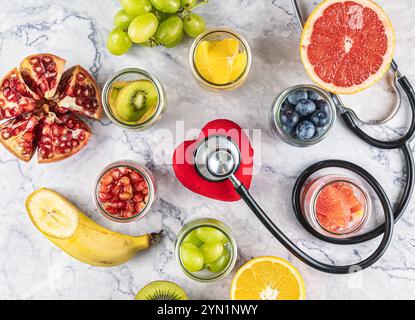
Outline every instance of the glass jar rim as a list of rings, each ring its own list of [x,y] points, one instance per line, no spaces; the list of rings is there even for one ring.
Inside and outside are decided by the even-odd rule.
[[[276,130],[278,135],[286,142],[292,145],[300,147],[307,147],[312,146],[324,140],[329,134],[337,118],[336,108],[333,101],[327,92],[317,86],[310,84],[300,84],[293,86],[289,87],[283,91],[276,97],[272,106],[271,113],[271,123],[272,127]],[[280,118],[278,115],[284,102],[289,94],[294,91],[301,89],[308,89],[317,91],[324,99],[329,105],[332,114],[331,117],[330,122],[325,132],[321,136],[311,139],[307,141],[301,141],[287,134],[282,130],[282,126]]]
[[[210,218],[200,218],[191,221],[185,224],[180,231],[176,239],[175,246],[175,252],[176,260],[183,272],[190,278],[195,281],[208,283],[223,279],[232,271],[236,263],[238,252],[236,242],[230,229],[222,222],[218,220]],[[187,235],[191,232],[202,227],[211,227],[216,229],[222,232],[226,237],[229,241],[231,248],[232,248],[231,257],[227,266],[223,271],[219,273],[214,277],[208,278],[199,277],[193,273],[188,271],[184,266],[181,259],[180,252],[180,246],[183,242]]]
[[[117,72],[107,80],[103,88],[102,93],[102,97],[103,107],[106,114],[111,121],[118,126],[125,129],[134,130],[144,130],[151,126],[155,121],[161,114],[163,110],[163,106],[165,103],[165,95],[164,90],[160,82],[157,77],[150,73],[142,69],[138,68],[125,68]],[[108,99],[109,93],[111,89],[114,82],[125,74],[138,74],[145,77],[153,83],[157,91],[158,97],[158,102],[157,106],[156,111],[151,117],[144,122],[139,124],[128,124],[121,121],[114,115],[111,109],[110,104]]]
[[[136,163],[132,161],[126,160],[120,160],[109,164],[103,169],[99,173],[95,183],[92,190],[94,203],[99,212],[105,217],[114,222],[125,223],[132,222],[144,218],[149,212],[155,200],[155,187],[151,173],[147,168]],[[149,189],[149,198],[147,203],[143,210],[139,213],[128,218],[119,218],[110,214],[103,208],[99,199],[99,184],[104,175],[110,171],[120,167],[128,167],[139,173],[144,179]]]
[[[229,90],[234,88],[246,80],[251,69],[252,63],[252,54],[250,46],[248,42],[245,37],[238,32],[228,28],[222,27],[212,28],[207,30],[201,34],[194,40],[190,49],[189,58],[189,63],[193,75],[196,79],[198,81],[208,88],[214,89],[218,91],[222,91]],[[244,72],[235,80],[229,83],[225,84],[216,84],[205,79],[199,72],[195,64],[195,56],[196,50],[200,43],[207,37],[216,33],[226,33],[236,38],[243,45],[244,49],[247,54],[247,63]]]
[[[312,223],[315,227],[317,227],[316,231],[323,232],[327,235],[337,237],[343,237],[348,236],[353,233],[357,232],[363,228],[368,221],[370,215],[371,209],[371,202],[370,197],[368,192],[364,186],[359,184],[358,181],[344,175],[335,175],[331,174],[331,175],[324,176],[314,182],[316,183],[323,178],[327,180],[320,186],[315,189],[312,193],[310,203],[312,207],[311,217]],[[346,229],[342,232],[333,232],[324,228],[318,220],[316,212],[317,212],[316,207],[317,200],[320,194],[324,188],[330,185],[338,182],[342,182],[350,184],[354,187],[360,192],[364,199],[364,212],[363,216],[358,223],[351,227]]]

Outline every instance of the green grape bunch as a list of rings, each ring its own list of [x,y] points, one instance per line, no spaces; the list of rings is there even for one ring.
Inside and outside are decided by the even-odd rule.
[[[111,54],[118,56],[126,54],[131,48],[135,44],[146,47],[155,47],[161,45],[167,48],[172,48],[180,44],[185,35],[193,38],[197,37],[206,30],[206,23],[203,17],[193,12],[194,9],[208,2],[208,0],[118,0],[123,8],[114,15],[114,29],[110,32],[107,42],[107,48]]]

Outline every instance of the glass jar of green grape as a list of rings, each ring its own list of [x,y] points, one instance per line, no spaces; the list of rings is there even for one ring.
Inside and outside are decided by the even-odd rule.
[[[219,221],[212,219],[204,218],[195,220],[185,225],[179,233],[175,245],[175,253],[177,261],[184,273],[192,279],[201,282],[212,282],[226,277],[234,268],[237,258],[237,246],[229,228]]]

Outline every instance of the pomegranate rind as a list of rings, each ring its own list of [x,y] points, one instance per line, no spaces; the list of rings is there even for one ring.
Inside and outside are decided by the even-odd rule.
[[[47,119],[43,120],[43,125],[39,134],[39,140],[38,145],[43,143],[43,139],[47,136],[51,139],[52,149],[52,156],[46,158],[42,155],[41,151],[41,147],[38,146],[38,164],[45,164],[52,163],[64,160],[76,154],[80,151],[87,145],[92,134],[91,129],[79,118],[73,114],[70,113],[58,116],[57,114],[50,113]],[[67,117],[80,124],[80,128],[76,130],[73,130],[66,127],[66,122],[59,123],[59,126],[63,126],[71,132],[78,131],[78,136],[82,131],[85,137],[82,141],[78,141],[79,145],[68,152],[62,153],[56,153],[57,146],[54,140],[55,137],[52,131],[51,125],[56,124],[55,121],[50,119],[51,115],[53,117]]]
[[[393,58],[395,50],[395,33],[389,18],[382,8],[371,0],[326,0],[319,4],[309,17],[304,27],[301,38],[300,45],[300,53],[303,64],[308,75],[316,84],[327,91],[338,94],[353,94],[364,90],[372,86],[382,78],[389,68]],[[341,87],[325,81],[315,72],[314,67],[310,61],[308,55],[308,48],[311,43],[311,38],[314,30],[314,26],[317,20],[324,15],[325,10],[331,6],[338,3],[344,3],[347,2],[353,2],[372,10],[377,14],[377,18],[381,21],[384,27],[387,40],[387,51],[383,57],[383,61],[377,72],[374,73],[361,83],[356,85],[345,87]]]
[[[59,87],[56,100],[59,107],[61,108],[77,114],[83,116],[93,119],[99,120],[102,116],[103,111],[101,93],[100,89],[91,74],[85,69],[79,65],[77,65],[64,72],[62,79],[63,79]],[[84,82],[95,89],[95,96],[90,96],[90,100],[95,99],[97,102],[97,107],[93,113],[87,111],[84,107],[79,105],[76,101],[76,97],[72,97],[68,91],[73,91],[77,82],[80,82],[77,78],[79,74],[84,74],[85,78]],[[82,99],[88,99],[88,97],[82,97]]]
[[[1,80],[0,85],[0,120],[8,119],[17,117],[24,114],[32,112],[36,107],[36,100],[40,100],[39,96],[30,89],[25,82],[17,68],[14,68]],[[15,110],[21,106],[17,103],[8,101],[5,96],[5,90],[4,86],[6,81],[11,81],[13,77],[17,77],[18,81],[23,85],[25,90],[27,91],[27,95],[23,96],[27,99],[27,103],[28,105],[26,110],[21,110],[17,111]],[[10,110],[14,110],[14,114],[10,114]]]
[[[37,83],[40,81],[31,63],[32,59],[43,59],[48,58],[52,60],[56,65],[56,81],[54,86],[50,87],[50,85],[48,82],[48,89],[44,92],[37,92],[38,95],[43,95],[44,98],[49,100],[53,98],[55,95],[63,73],[66,64],[66,60],[55,55],[47,53],[43,53],[41,54],[37,54],[29,56],[22,61],[19,69],[22,76],[25,80],[26,84],[32,83]],[[35,88],[31,88],[32,91],[36,91]]]
[[[36,151],[36,147],[34,144],[36,137],[36,130],[39,124],[39,119],[34,115],[26,115],[11,119],[0,125],[0,143],[12,154],[19,159],[23,161],[28,162],[32,159]],[[16,127],[21,126],[26,121],[26,127],[30,121],[31,123],[31,128],[33,128],[32,137],[30,141],[32,148],[31,153],[27,154],[20,152],[21,146],[20,148],[19,144],[22,140],[25,133],[27,133],[28,129],[27,127],[21,132],[16,136],[12,137],[8,139],[4,139],[1,133],[5,128]]]

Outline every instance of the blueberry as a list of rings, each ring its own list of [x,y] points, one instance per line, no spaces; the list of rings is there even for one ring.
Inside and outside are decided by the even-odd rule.
[[[306,91],[299,89],[301,90],[297,90],[290,93],[287,98],[288,102],[292,104],[292,105],[296,105],[302,100],[306,100],[308,96]]]
[[[302,122],[296,127],[296,135],[300,140],[304,140],[303,141],[312,139],[316,131],[314,126],[313,123],[307,120],[306,120]]]
[[[321,111],[319,110],[313,113],[310,119],[313,124],[318,127],[322,127],[326,126],[329,122],[330,120],[328,115],[325,111]]]
[[[321,99],[321,97],[316,91],[312,90],[307,90],[308,98],[309,99],[314,101],[315,102]]]
[[[315,127],[315,137],[319,137],[326,133],[327,129],[326,127]]]
[[[284,125],[282,125],[282,128],[283,132],[287,134],[287,135],[291,135],[293,131],[293,127],[288,127]]]
[[[327,115],[329,115],[331,114],[331,110],[329,104],[324,100],[319,100],[315,103],[316,105],[317,110],[318,110],[326,112]]]
[[[287,98],[286,100],[284,100],[283,104],[282,102],[281,110],[283,110],[287,108],[293,108],[294,110],[295,106],[296,105],[292,105],[291,102],[290,104]]]
[[[291,128],[295,126],[300,120],[300,118],[298,114],[293,108],[287,107],[287,108],[282,110],[280,116],[281,123],[285,126]]]
[[[300,116],[305,117],[311,114],[316,110],[316,106],[314,102],[310,100],[302,100],[296,105],[295,109]]]

